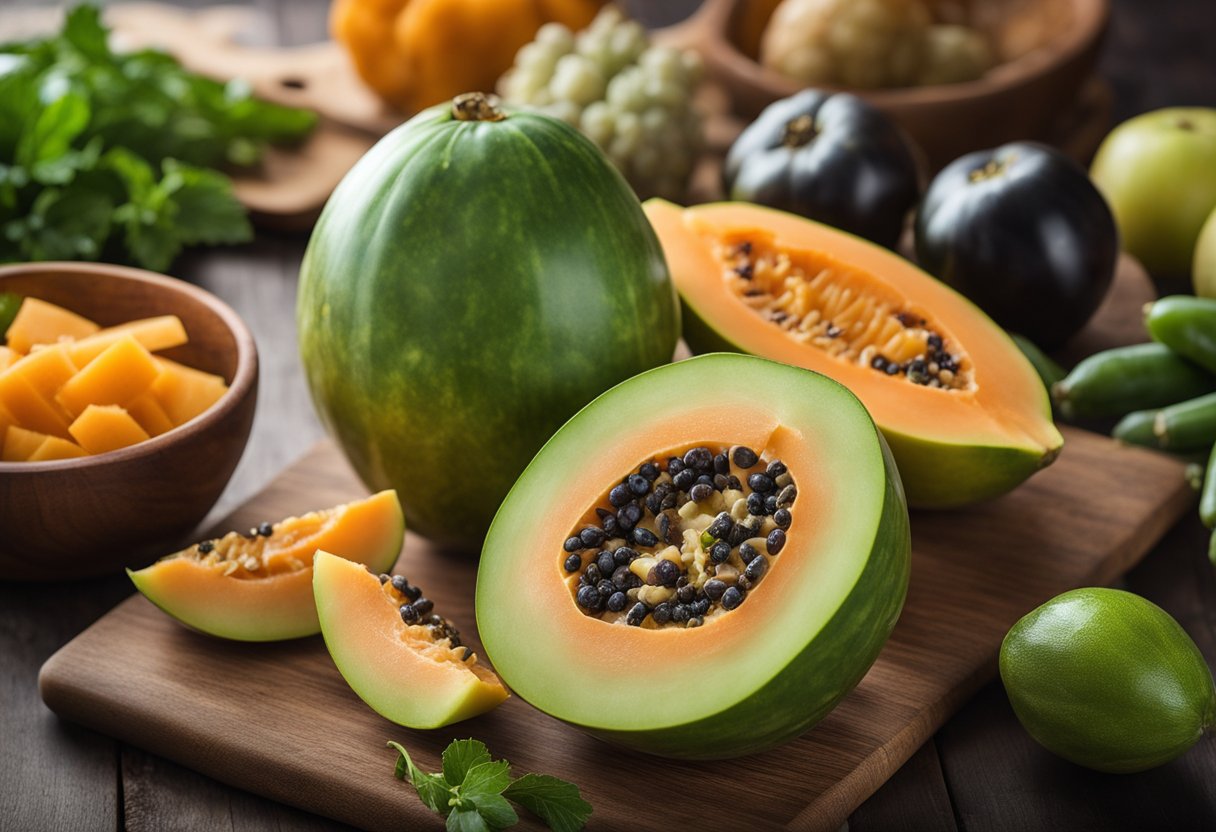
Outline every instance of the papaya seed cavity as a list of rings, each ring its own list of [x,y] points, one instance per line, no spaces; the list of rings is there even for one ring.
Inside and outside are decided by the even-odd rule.
[[[698,627],[741,606],[773,567],[773,560],[785,549],[798,491],[791,473],[783,462],[741,445],[705,444],[649,459],[616,483],[570,534],[563,545],[561,565],[575,602],[583,613],[609,623],[653,629]]]
[[[798,342],[820,350],[841,361],[850,362],[917,385],[949,391],[974,389],[970,358],[924,315],[911,312],[894,298],[884,297],[866,276],[824,259],[820,263],[811,252],[799,257],[757,240],[739,240],[715,245],[715,256],[722,265],[724,278],[730,291],[748,308]]]

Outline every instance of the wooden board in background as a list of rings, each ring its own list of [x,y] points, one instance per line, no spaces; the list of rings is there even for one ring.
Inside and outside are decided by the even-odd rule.
[[[835,829],[925,741],[993,672],[1000,639],[1017,618],[1049,597],[1071,587],[1109,582],[1135,563],[1195,499],[1177,463],[1153,452],[1121,447],[1101,436],[1066,428],[1066,448],[1057,463],[1005,498],[961,512],[913,514],[913,578],[906,608],[888,645],[861,684],[814,730],[779,749],[736,761],[709,763],[672,762],[612,748],[538,712],[516,697],[492,713],[439,731],[423,732],[397,728],[368,710],[346,686],[317,638],[264,646],[223,642],[185,630],[138,595],[129,599],[53,656],[41,671],[41,690],[46,703],[61,715],[250,791],[369,829],[437,828],[441,825],[392,774],[393,755],[383,747],[388,738],[406,743],[424,767],[438,768],[438,753],[452,737],[476,736],[522,771],[548,772],[574,779],[597,810],[588,829]],[[335,449],[326,443],[281,476],[271,487],[223,523],[222,528],[246,528],[263,520],[347,500],[364,493]],[[475,563],[443,557],[411,534],[397,569],[425,588],[441,610],[472,634]],[[692,802],[674,795],[711,794],[713,801]]]

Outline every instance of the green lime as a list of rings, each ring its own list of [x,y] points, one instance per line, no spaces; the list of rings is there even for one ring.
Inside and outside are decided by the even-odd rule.
[[[1020,619],[1006,635],[1000,651],[1000,674],[1016,715],[1032,737],[1047,749],[1079,765],[1106,772],[1136,772],[1159,766],[1189,749],[1216,720],[1216,695],[1212,675],[1196,645],[1178,623],[1159,607],[1135,594],[1107,588],[1083,588],[1061,594]]]

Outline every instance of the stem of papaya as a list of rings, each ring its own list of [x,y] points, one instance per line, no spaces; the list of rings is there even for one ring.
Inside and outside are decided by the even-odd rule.
[[[502,121],[507,117],[500,108],[500,101],[497,96],[480,92],[461,93],[452,100],[451,114],[454,119],[462,121]]]

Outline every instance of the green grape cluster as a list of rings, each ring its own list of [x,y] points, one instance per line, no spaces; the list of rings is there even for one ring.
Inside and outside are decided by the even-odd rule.
[[[576,34],[558,23],[548,23],[539,30],[535,40],[520,49],[513,67],[499,81],[499,93],[507,103],[537,109],[575,126],[604,152],[643,200],[653,195],[678,200],[684,198],[688,180],[703,145],[703,120],[691,102],[701,75],[701,62],[695,53],[650,45],[645,29],[610,5],[584,30]]]

